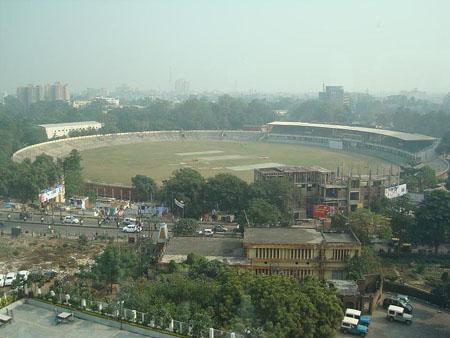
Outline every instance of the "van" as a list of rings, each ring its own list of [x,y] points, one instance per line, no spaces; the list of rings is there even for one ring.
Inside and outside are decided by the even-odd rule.
[[[357,319],[359,324],[362,325],[369,326],[371,321],[371,316],[365,315],[361,315],[361,311],[355,309],[347,308],[345,313],[345,317],[348,317],[352,318]]]
[[[412,323],[412,318],[414,317],[410,314],[408,314],[403,310],[406,310],[402,307],[396,306],[391,304],[388,308],[387,315],[387,319],[390,321],[398,321],[403,322],[409,325],[410,324]]]
[[[359,335],[362,337],[366,337],[364,336],[368,333],[368,329],[367,326],[362,325],[358,324],[358,320],[354,318],[348,317],[344,317],[341,323],[341,328],[340,328],[343,333],[350,333],[355,335]]]

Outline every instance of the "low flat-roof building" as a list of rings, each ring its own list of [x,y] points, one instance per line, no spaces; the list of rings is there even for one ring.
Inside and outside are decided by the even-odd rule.
[[[307,276],[313,276],[319,279],[343,279],[347,277],[346,266],[349,259],[360,254],[361,244],[353,233],[325,233],[309,228],[276,228],[245,228],[244,238],[210,237],[173,237],[166,244],[160,259],[160,264],[165,265],[173,261],[181,263],[187,259],[188,254],[193,253],[203,256],[209,260],[217,260],[230,265],[251,270],[258,274],[270,275],[275,274],[283,274],[301,279]]]
[[[48,139],[56,138],[60,137],[69,136],[70,133],[76,131],[81,131],[98,130],[102,128],[102,124],[98,122],[94,121],[83,121],[81,122],[60,123],[50,124],[43,124],[38,126],[43,128],[46,134]]]

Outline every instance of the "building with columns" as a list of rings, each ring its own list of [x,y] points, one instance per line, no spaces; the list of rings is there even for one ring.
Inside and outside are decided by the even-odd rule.
[[[346,279],[346,267],[348,260],[360,254],[361,244],[353,233],[343,233],[321,232],[314,229],[294,227],[290,228],[245,228],[243,243],[244,249],[244,255],[248,260],[247,268],[253,270],[258,274],[280,274],[287,275],[302,279],[307,276],[313,276],[319,279]]]

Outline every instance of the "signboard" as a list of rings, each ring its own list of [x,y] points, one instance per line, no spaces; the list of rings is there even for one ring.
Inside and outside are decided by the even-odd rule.
[[[404,195],[407,194],[407,188],[406,184],[400,184],[402,185],[398,185],[391,187],[385,189],[385,196],[389,199],[396,198]]]
[[[40,202],[43,203],[56,198],[60,195],[64,193],[64,185],[58,185],[51,189],[48,189],[42,190],[38,197]]]
[[[313,218],[327,218],[330,212],[330,208],[328,205],[318,204],[313,206]]]
[[[183,201],[179,201],[176,199],[174,199],[175,204],[179,207],[182,208],[184,208],[185,205]]]

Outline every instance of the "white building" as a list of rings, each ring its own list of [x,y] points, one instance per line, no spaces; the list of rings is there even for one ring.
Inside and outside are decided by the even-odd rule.
[[[65,136],[69,136],[69,133],[75,131],[82,131],[97,130],[101,128],[102,124],[98,122],[94,121],[82,121],[84,122],[61,123],[52,124],[48,124],[38,125],[44,129],[48,139],[56,138]]]

